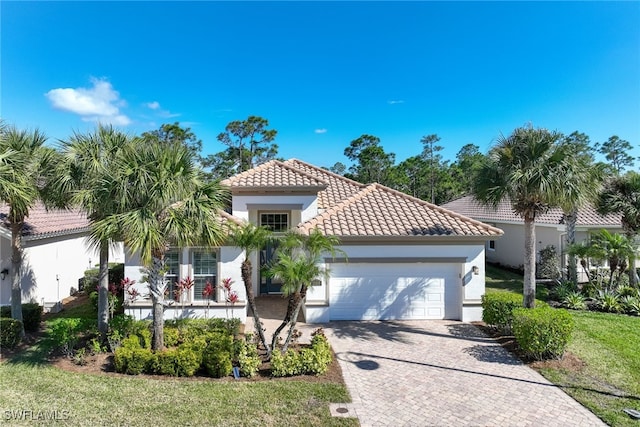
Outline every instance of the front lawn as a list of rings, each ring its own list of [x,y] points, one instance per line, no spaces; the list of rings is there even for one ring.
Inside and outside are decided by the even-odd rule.
[[[120,375],[111,372],[93,373],[72,372],[58,368],[48,359],[51,343],[45,331],[35,344],[18,352],[7,359],[0,359],[0,407],[4,422],[13,425],[30,424],[34,421],[41,423],[54,419],[65,425],[130,425],[135,426],[156,425],[229,426],[296,426],[300,425],[357,426],[359,422],[353,418],[331,418],[328,403],[350,402],[345,385],[323,380],[306,381],[302,379],[279,379],[245,380],[198,378],[176,378]],[[79,306],[48,317],[45,324],[51,325],[63,318],[95,316],[85,306]]]
[[[621,410],[627,408],[640,410],[640,317],[588,311],[570,311],[575,322],[572,339],[568,347],[568,355],[564,361],[556,362],[537,363],[532,366],[539,372],[601,418],[610,425],[621,426],[638,426],[638,422],[632,419]],[[487,292],[509,291],[522,294],[522,277],[516,274],[488,266],[486,284]]]

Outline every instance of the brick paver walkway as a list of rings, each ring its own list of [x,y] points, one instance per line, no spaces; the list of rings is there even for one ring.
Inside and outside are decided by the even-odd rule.
[[[331,413],[336,416],[357,416],[362,426],[583,426],[604,426],[598,418],[536,372],[524,365],[499,345],[472,325],[451,321],[403,321],[399,322],[333,322],[326,326],[326,331],[343,371],[344,378],[353,401],[349,404],[331,404]]]

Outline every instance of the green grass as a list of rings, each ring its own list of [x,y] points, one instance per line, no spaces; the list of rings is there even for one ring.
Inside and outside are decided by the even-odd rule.
[[[121,425],[142,426],[153,425],[238,426],[358,426],[355,418],[331,418],[328,403],[350,402],[350,398],[344,385],[328,383],[285,380],[247,381],[199,379],[169,379],[127,376],[112,374],[89,374],[68,372],[52,366],[47,360],[51,345],[45,333],[41,340],[30,348],[0,364],[0,408],[3,419],[10,424],[29,424],[29,421],[7,420],[7,411],[28,410],[33,416],[51,414],[56,410],[62,425],[92,426],[97,425]],[[83,317],[94,316],[85,305],[49,316],[46,323],[50,324],[64,317]]]
[[[638,421],[633,420],[621,410],[629,407],[640,411],[640,318],[606,313],[583,311],[570,311],[575,321],[575,327],[568,351],[578,357],[586,365],[579,370],[560,367],[547,367],[538,369],[543,375],[597,415],[607,423],[614,426],[638,426]],[[518,293],[522,293],[522,276],[492,267],[487,267],[487,292],[508,291]]]

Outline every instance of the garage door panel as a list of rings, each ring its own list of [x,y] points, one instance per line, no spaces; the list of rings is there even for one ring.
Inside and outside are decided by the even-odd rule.
[[[445,293],[447,282],[451,282],[451,287],[456,285],[458,265],[406,264],[387,263],[385,264],[335,264],[331,270],[330,293],[330,316],[332,320],[365,320],[422,319],[444,319],[445,313]]]

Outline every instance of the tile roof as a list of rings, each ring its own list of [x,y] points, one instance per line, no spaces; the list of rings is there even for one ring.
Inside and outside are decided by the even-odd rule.
[[[42,204],[38,203],[30,210],[29,216],[25,221],[23,229],[23,236],[27,237],[38,238],[61,234],[69,234],[83,232],[87,230],[89,222],[85,214],[79,210],[47,210]],[[0,207],[0,220],[2,220],[2,224],[6,229],[10,230],[7,218],[9,211],[9,206],[3,203]]]
[[[232,189],[254,189],[258,190],[265,189],[316,189],[316,191],[326,188],[328,183],[303,171],[277,160],[272,160],[249,170],[223,180],[221,184]]]
[[[325,234],[341,237],[397,237],[420,236],[501,236],[502,230],[477,221],[379,184],[371,184],[312,219],[298,226],[299,232],[308,233],[317,227]]]
[[[324,182],[328,183],[328,187],[318,193],[318,205],[320,209],[324,210],[332,207],[344,200],[354,195],[363,189],[366,185],[352,180],[324,169],[317,167],[296,159],[291,159],[284,162],[284,163],[308,174]]]
[[[504,201],[499,204],[496,209],[483,206],[471,196],[466,196],[442,205],[446,208],[464,215],[484,221],[498,221],[523,222],[523,220],[518,214],[514,213],[509,201]],[[599,215],[593,205],[587,205],[578,210],[577,226],[621,226],[621,215],[617,214]],[[563,211],[558,208],[554,208],[536,218],[536,223],[547,224],[559,224],[563,223]]]

